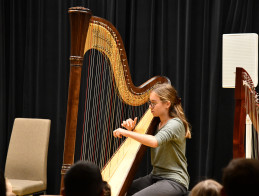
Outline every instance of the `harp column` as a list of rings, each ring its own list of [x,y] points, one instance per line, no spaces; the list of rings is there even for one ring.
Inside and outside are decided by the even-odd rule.
[[[89,23],[92,13],[89,9],[81,7],[73,7],[69,9],[70,21],[71,43],[70,68],[70,73],[68,94],[67,109],[66,123],[65,136],[63,158],[63,163],[61,171],[61,180],[60,191],[63,187],[63,179],[66,172],[71,166],[74,162],[74,158],[75,144],[77,124],[78,110],[80,87],[81,73],[83,62],[84,54],[84,50],[87,34]]]

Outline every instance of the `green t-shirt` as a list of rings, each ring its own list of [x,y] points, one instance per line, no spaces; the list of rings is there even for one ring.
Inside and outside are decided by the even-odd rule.
[[[190,178],[187,169],[187,160],[185,156],[186,147],[185,128],[182,122],[179,118],[173,118],[168,121],[161,129],[157,129],[155,133],[155,137],[158,142],[158,148],[151,148],[151,162],[153,166],[152,174],[158,176],[176,181],[183,185],[188,189],[189,185],[189,180]]]

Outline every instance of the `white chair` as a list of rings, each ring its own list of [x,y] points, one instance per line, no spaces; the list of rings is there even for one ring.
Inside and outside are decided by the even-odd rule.
[[[30,195],[42,193],[44,194],[47,187],[47,160],[49,140],[50,128],[51,121],[47,119],[36,119],[20,118],[16,118],[14,122],[6,160],[5,171],[5,175],[9,180],[12,186],[13,192],[17,195]]]

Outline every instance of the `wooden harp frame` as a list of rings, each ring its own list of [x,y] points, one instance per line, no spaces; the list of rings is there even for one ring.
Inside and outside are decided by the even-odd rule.
[[[64,185],[63,182],[64,175],[74,162],[75,145],[78,113],[79,95],[80,91],[81,73],[83,62],[85,46],[89,24],[90,22],[94,21],[98,21],[103,24],[107,25],[110,29],[115,35],[117,42],[117,46],[120,52],[121,62],[123,65],[123,72],[128,90],[134,95],[141,95],[150,91],[155,84],[160,83],[170,83],[169,78],[157,76],[150,79],[138,87],[134,86],[130,74],[127,58],[122,39],[121,39],[120,35],[114,26],[109,22],[101,18],[96,17],[92,16],[91,10],[81,7],[73,7],[69,9],[70,20],[71,42],[70,70],[69,87],[68,93],[67,110],[66,125],[64,146],[63,163],[61,171],[61,184],[60,189],[61,191]],[[119,194],[123,196],[133,179],[134,175],[129,175],[126,180]],[[142,145],[136,157],[134,164],[135,165],[141,161],[141,157],[144,153],[145,147]],[[157,123],[157,119],[155,117],[150,125],[149,132],[152,130],[153,125]],[[137,167],[133,167],[129,170],[132,173],[136,172]]]

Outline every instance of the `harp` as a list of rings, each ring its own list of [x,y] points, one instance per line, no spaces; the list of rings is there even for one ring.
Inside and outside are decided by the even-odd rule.
[[[258,144],[259,112],[259,108],[258,95],[255,89],[254,84],[251,78],[246,70],[242,68],[237,67],[236,70],[235,96],[235,114],[234,119],[233,142],[233,157],[235,158],[242,157],[246,157],[258,159],[259,154],[258,151]],[[245,132],[246,128],[246,118],[248,115],[251,120],[252,127],[251,132],[251,136],[248,132]],[[251,138],[246,140],[246,148],[251,148],[251,155],[245,152],[245,135]]]
[[[75,145],[77,130],[79,126],[78,115],[78,110],[82,68],[84,63],[88,64],[86,70],[86,78],[85,108],[83,123],[82,143],[80,159],[94,162],[99,166],[102,172],[103,179],[110,184],[112,195],[124,195],[134,176],[137,166],[140,161],[145,149],[141,144],[129,138],[120,140],[113,138],[112,133],[114,129],[119,127],[123,119],[128,118],[130,113],[141,118],[133,131],[141,133],[151,133],[157,120],[152,116],[147,103],[150,92],[155,84],[160,83],[166,83],[170,82],[167,78],[158,76],[150,79],[138,87],[134,86],[130,74],[126,54],[122,40],[116,28],[109,22],[101,18],[93,16],[89,9],[81,7],[74,7],[69,9],[70,20],[71,38],[70,75],[67,108],[66,129],[65,136],[63,162],[61,173],[61,189],[63,186],[63,177],[66,172],[74,162]]]

